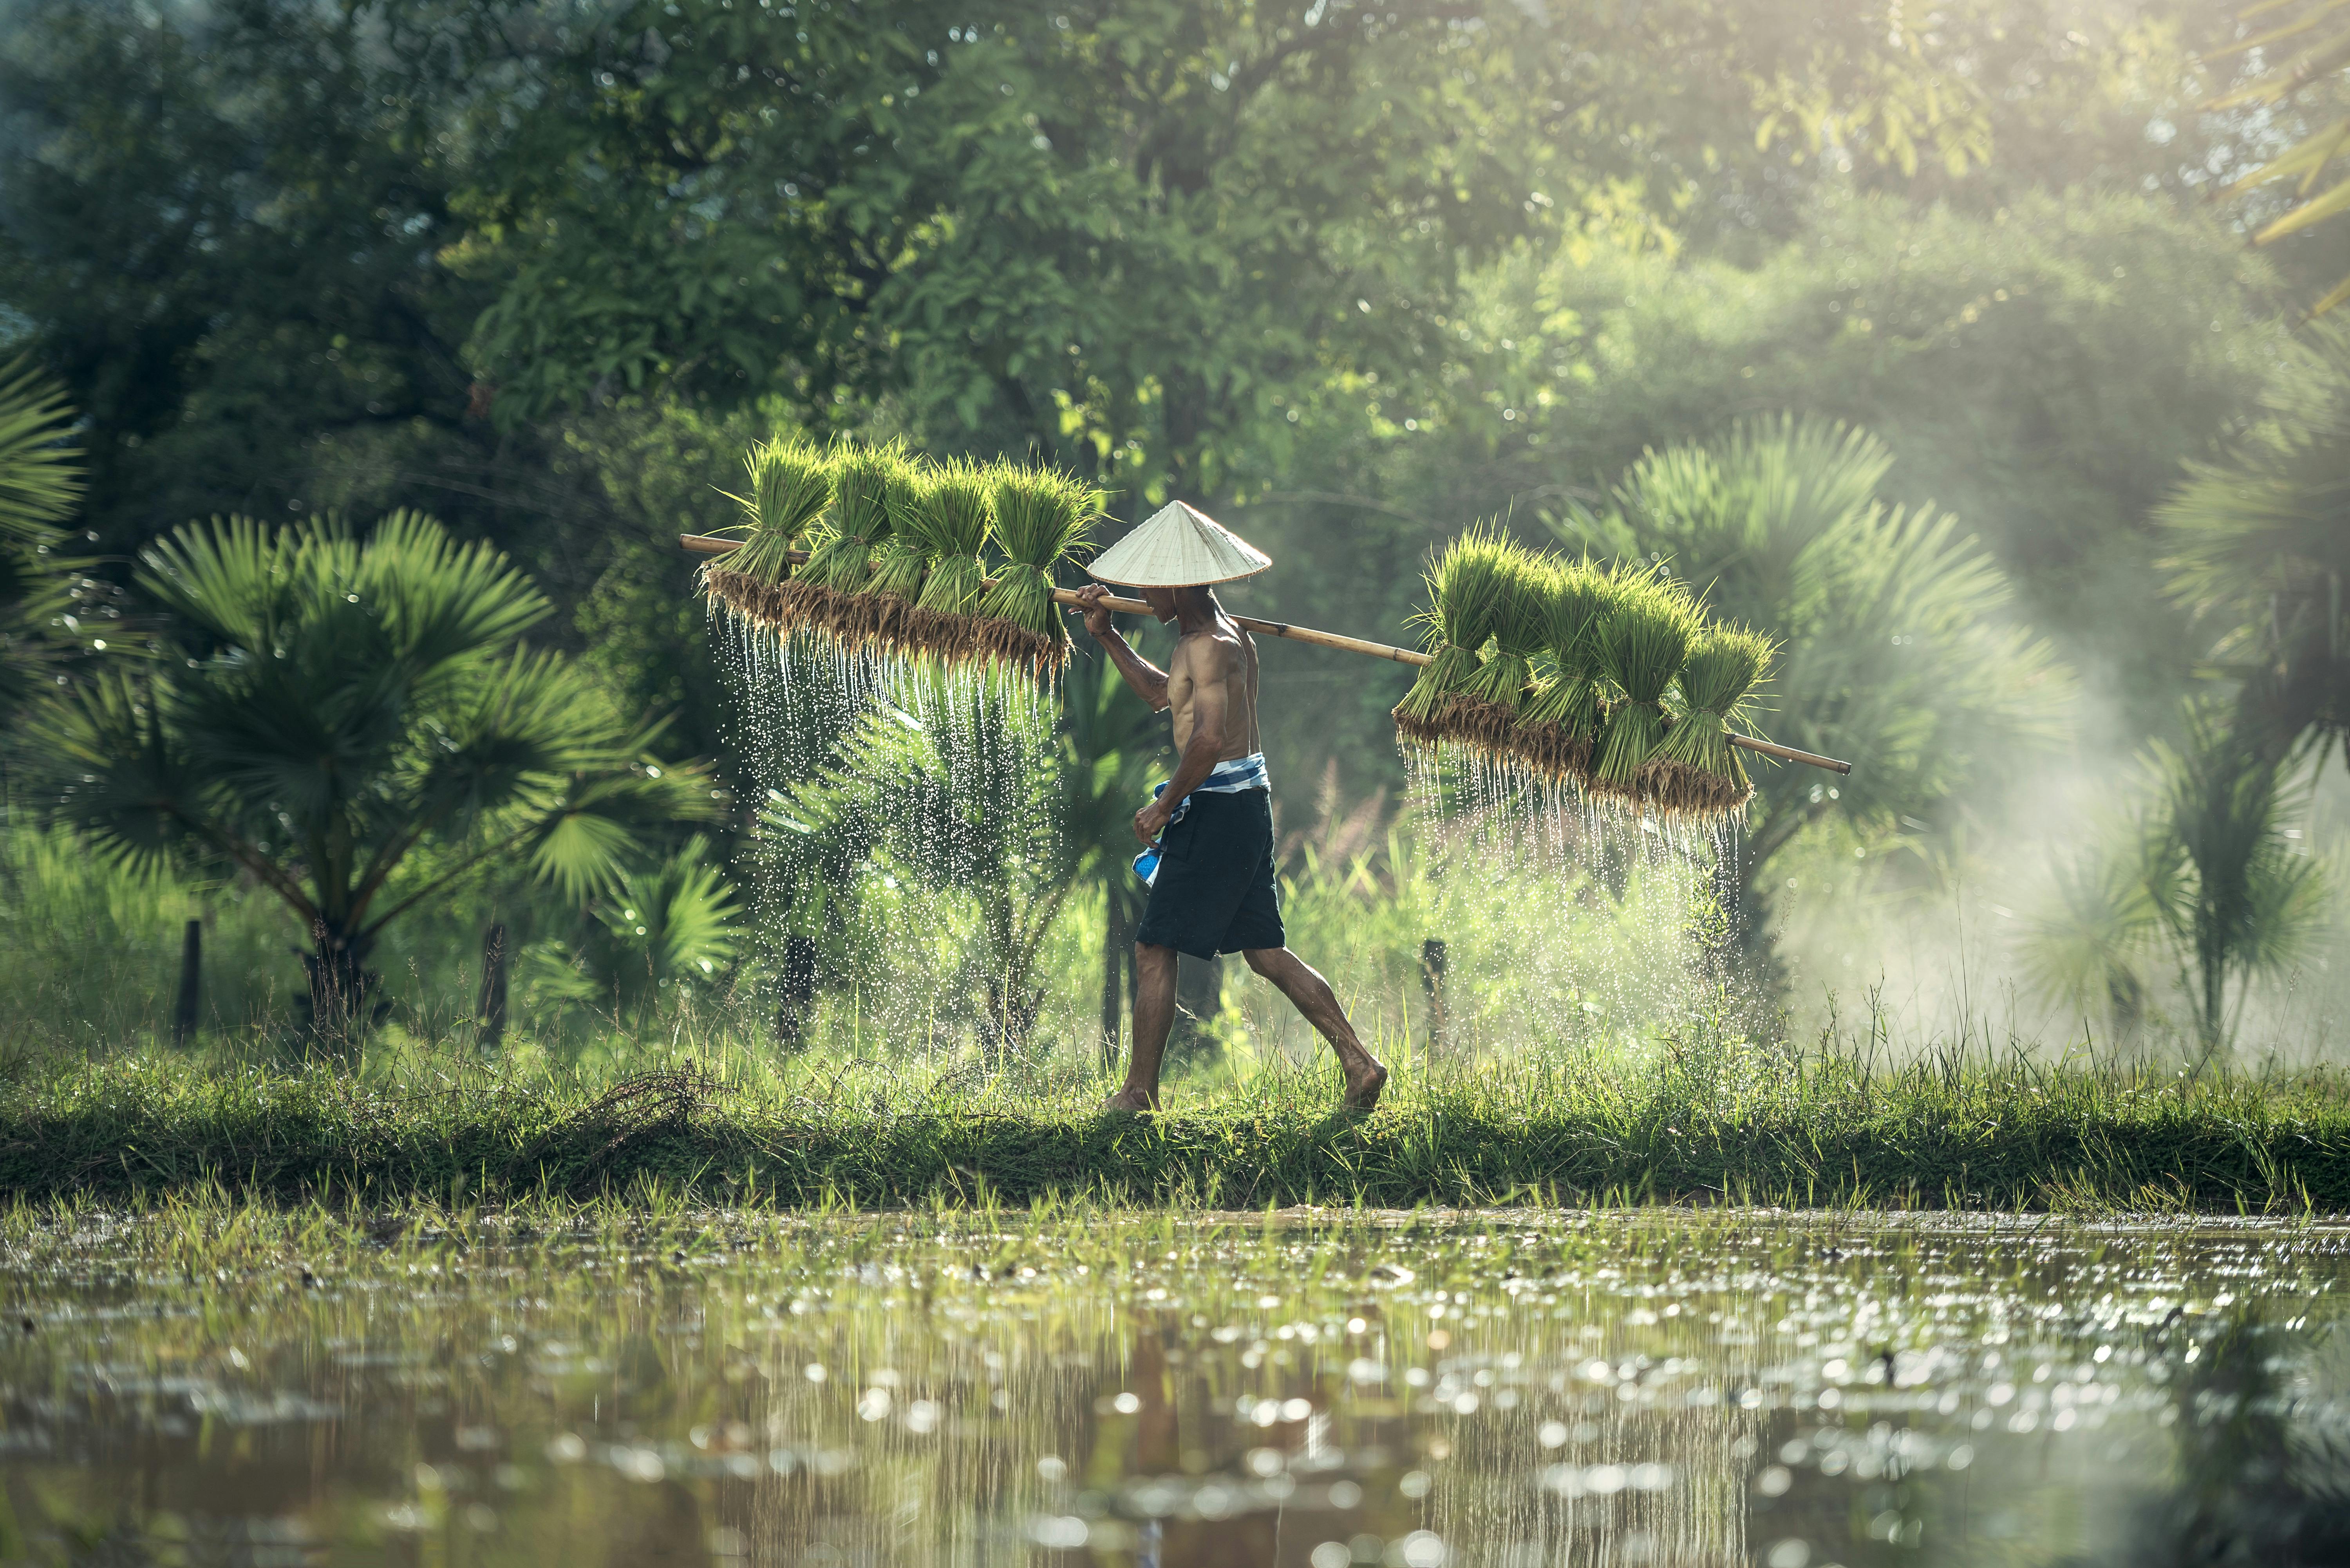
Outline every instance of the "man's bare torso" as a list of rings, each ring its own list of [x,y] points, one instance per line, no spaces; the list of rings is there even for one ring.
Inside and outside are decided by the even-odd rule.
[[[1262,750],[1257,710],[1259,660],[1251,637],[1221,614],[1212,628],[1180,637],[1169,663],[1167,691],[1176,751],[1180,753],[1189,742],[1194,724],[1193,712],[1199,689],[1194,668],[1211,671],[1222,664],[1226,740],[1218,761],[1240,759]],[[1211,649],[1237,648],[1238,658],[1227,659],[1211,657]]]

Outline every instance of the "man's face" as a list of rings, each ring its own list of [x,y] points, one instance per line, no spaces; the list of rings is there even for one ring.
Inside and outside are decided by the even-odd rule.
[[[1164,587],[1146,587],[1139,589],[1141,597],[1149,607],[1158,621],[1164,624],[1174,619],[1177,613],[1175,589]]]

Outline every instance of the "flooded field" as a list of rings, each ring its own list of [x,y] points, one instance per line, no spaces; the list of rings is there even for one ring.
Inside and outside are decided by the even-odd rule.
[[[49,1563],[715,1564],[1718,1564],[2350,1562],[2350,1358],[2338,1328],[2350,1290],[2350,1229],[2251,1221],[2094,1225],[2040,1218],[1796,1217],[1780,1213],[1146,1216],[1076,1211],[792,1219],[718,1213],[665,1220],[554,1214],[421,1222],[219,1208],[10,1219],[0,1269],[0,1559]]]

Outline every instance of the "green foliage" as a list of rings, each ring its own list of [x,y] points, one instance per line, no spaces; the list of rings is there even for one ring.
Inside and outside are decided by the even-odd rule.
[[[2252,33],[2214,57],[2247,55],[2261,62],[2253,78],[2202,105],[2207,112],[2254,107],[2270,114],[2306,95],[2329,98],[2329,108],[2343,108],[2345,84],[2350,84],[2350,22],[2341,16],[2342,7],[2326,0],[2265,0],[2241,13],[2241,19]],[[2254,234],[2254,243],[2267,245],[2350,212],[2350,173],[2325,184],[2337,161],[2350,156],[2350,113],[2321,125],[2311,124],[2301,139],[2227,186],[2226,194],[2240,194],[2279,181],[2297,179],[2289,207]],[[2320,317],[2350,298],[2350,275],[2333,282],[2309,309],[2309,316]]]
[[[1430,606],[1415,618],[1427,626],[1426,647],[1437,659],[1423,670],[1397,710],[1399,723],[1408,719],[1424,724],[1435,722],[1447,702],[1465,693],[1478,674],[1480,651],[1492,638],[1506,598],[1517,586],[1520,548],[1492,524],[1480,523],[1447,543],[1424,571]]]
[[[2153,905],[2178,950],[2206,1059],[2230,1042],[2241,1005],[2241,987],[2230,1005],[2230,982],[2287,968],[2300,956],[2325,919],[2326,885],[2319,865],[2288,833],[2288,826],[2306,816],[2306,782],[2261,754],[2215,715],[2200,710],[2190,712],[2182,744],[2157,743],[2153,753],[2162,782],[2161,830],[2151,846],[2146,875]]]
[[[918,604],[922,611],[962,617],[974,613],[986,587],[984,557],[993,533],[993,482],[985,468],[958,457],[937,465],[931,483],[910,520],[912,534],[923,548],[929,570]]]
[[[1771,638],[1742,626],[1710,625],[1694,641],[1678,678],[1679,699],[1672,713],[1672,723],[1658,750],[1660,756],[1736,782],[1742,788],[1748,783],[1742,763],[1725,738],[1731,732],[1752,733],[1760,709],[1755,689],[1765,680],[1779,650]]]
[[[709,859],[709,840],[696,834],[671,856],[649,867],[626,869],[608,890],[590,902],[584,929],[577,938],[533,950],[522,980],[548,994],[605,1008],[617,1017],[639,1026],[654,1008],[684,1003],[688,991],[719,988],[741,941],[733,922],[741,912],[733,888]]]
[[[810,557],[797,575],[806,584],[837,594],[863,591],[871,567],[872,547],[889,536],[893,527],[889,500],[892,486],[900,483],[908,458],[899,446],[844,441],[837,443],[830,460],[833,476],[833,502],[827,527],[815,540]]]
[[[1666,556],[1679,581],[1702,585],[1713,613],[1783,643],[1788,649],[1774,689],[1773,739],[1856,763],[1854,774],[1832,782],[1797,765],[1764,765],[1737,867],[1748,931],[1758,926],[1753,902],[1762,867],[1808,823],[1839,814],[1865,831],[1893,836],[1909,821],[1929,823],[1953,802],[2014,773],[2022,748],[2050,743],[2062,733],[2071,697],[2070,678],[2046,641],[2012,621],[2012,589],[1991,556],[1947,514],[1888,506],[1878,493],[1893,460],[1885,445],[1865,432],[1825,421],[1784,418],[1743,422],[1712,443],[1653,452],[1625,474],[1605,515],[1577,511],[1553,521],[1564,537],[1638,556]]]
[[[1632,789],[1640,767],[1664,739],[1664,697],[1702,630],[1703,614],[1679,584],[1652,573],[1628,574],[1618,568],[1615,600],[1597,628],[1596,644],[1601,670],[1624,699],[1611,708],[1594,771],[1602,784],[1625,792]]]
[[[924,972],[922,1033],[974,1023],[993,1053],[1026,1047],[1045,994],[1036,977],[1037,960],[1088,846],[1076,844],[1062,832],[1061,790],[1095,788],[1095,778],[1061,768],[1047,709],[1033,705],[1014,678],[992,673],[977,678],[923,668],[914,707],[876,704],[811,776],[774,789],[760,821],[770,849],[769,877],[791,903],[782,913],[787,929],[824,940],[828,967],[882,998]],[[917,1020],[900,1017],[893,1025],[912,1030]]]
[[[2330,923],[2334,879],[2303,836],[2310,809],[2310,770],[2262,753],[2216,703],[2189,706],[2179,741],[2154,742],[2147,756],[2150,796],[2135,820],[2108,826],[2100,837],[2055,865],[2050,909],[2033,920],[2024,965],[2043,990],[2079,1009],[2102,1008],[2121,1039],[2139,1036],[2158,999],[2146,974],[2150,961],[2169,958],[2192,1029],[2199,1070],[2231,1046],[2256,981],[2284,976],[2303,961]]]
[[[1051,597],[1055,568],[1089,548],[1105,496],[1076,475],[1052,468],[999,463],[991,484],[993,542],[1006,557],[995,584],[979,603],[978,615],[1010,628],[1010,636],[999,634],[991,650],[1006,662],[1057,666],[1066,659],[1067,627]]]
[[[71,514],[83,488],[78,452],[68,434],[73,417],[59,387],[19,359],[0,369],[0,542],[17,549],[56,542],[55,525]]]
[[[834,465],[816,444],[801,436],[788,435],[759,442],[744,456],[753,494],[744,504],[748,531],[743,546],[725,556],[724,568],[768,583],[781,582],[793,574],[788,552],[805,547],[806,530],[833,504],[835,484]]]
[[[401,67],[434,48],[436,27],[415,6],[248,0],[228,6],[92,0],[89,5],[16,6],[0,24],[0,92],[16,118],[0,188],[0,301],[89,422],[87,521],[105,554],[125,556],[187,518],[243,510],[286,517],[337,504],[337,479],[368,491],[347,498],[370,513],[409,504],[465,507],[467,524],[525,499],[515,458],[544,472],[546,444],[530,437],[508,444],[470,409],[486,408],[494,389],[476,382],[461,348],[486,296],[442,265],[441,249],[459,237],[446,201],[456,169],[442,93],[406,90]],[[482,72],[470,90],[495,94],[497,73]]]
[[[2142,961],[2158,929],[2158,911],[2146,873],[2151,858],[2144,824],[2132,824],[2126,836],[2109,832],[2104,837],[2119,841],[2118,849],[2095,841],[2053,862],[2054,898],[2050,908],[2030,920],[2030,939],[2022,952],[2024,971],[2044,992],[2068,1003],[2085,1022],[2094,1010],[2104,1012],[2112,1037],[2126,1042],[2137,1039],[2150,1005]]]
[[[878,1208],[1113,1193],[1124,1201],[1225,1209],[1296,1203],[1396,1207],[1665,1199],[1700,1192],[1774,1206],[1945,1209],[2158,1208],[2217,1213],[2350,1207],[2350,1110],[2333,1075],[2252,1077],[2217,1072],[2188,1085],[2167,1071],[2084,1064],[2044,1066],[1960,1039],[1898,1064],[1846,1034],[1803,1044],[1743,1037],[1709,1022],[1648,1056],[1562,1047],[1497,1063],[1440,1063],[1399,1078],[1368,1123],[1333,1119],[1334,1083],[1317,1072],[1172,1085],[1169,1107],[1144,1133],[1093,1109],[1102,1085],[1093,1073],[1046,1080],[1009,1073],[950,1085],[921,1062],[827,1051],[779,1058],[761,1044],[697,1027],[631,1045],[627,1080],[532,1059],[485,1064],[461,1042],[373,1071],[382,1095],[354,1094],[347,1076],[225,1059],[181,1062],[161,1053],[50,1055],[20,1064],[0,1085],[0,1182],[29,1199],[218,1192],[277,1200],[445,1193],[458,1179],[480,1200],[668,1190],[723,1203]],[[619,1086],[654,1095],[660,1111],[621,1140],[589,1107]]]
[[[42,559],[61,551],[64,536],[56,525],[71,514],[83,487],[78,451],[68,436],[72,416],[57,384],[18,361],[0,369],[0,718],[11,718],[58,661],[62,649],[48,628],[73,602],[55,560]]]
[[[61,773],[57,809],[104,855],[136,867],[186,860],[233,867],[265,886],[298,920],[311,944],[309,995],[317,1026],[332,1033],[370,1018],[377,980],[365,960],[385,925],[473,872],[513,857],[574,897],[608,886],[654,826],[716,815],[709,784],[696,768],[658,765],[650,754],[659,726],[629,726],[572,663],[519,642],[549,605],[496,551],[458,545],[432,519],[395,513],[363,538],[332,521],[271,528],[244,518],[185,528],[147,555],[140,585],[172,617],[187,659],[136,675],[118,666],[78,686],[46,717],[47,739]]]
[[[2345,622],[2345,583],[2350,579],[2350,527],[2344,524],[2344,496],[2350,493],[2350,327],[2324,321],[2295,346],[2264,399],[2264,416],[2239,439],[2225,461],[2189,464],[2189,479],[2158,511],[2172,591],[2215,640],[2214,654],[2222,672],[2240,683],[2247,739],[2267,756],[2280,756],[2305,737],[2341,744],[2350,761],[2350,622]]]
[[[1562,743],[1587,761],[1588,748],[1598,739],[1606,716],[1599,632],[1619,597],[1614,575],[1585,559],[1560,566],[1543,609],[1542,648],[1549,661],[1551,676],[1526,705],[1523,727],[1546,727],[1558,732]],[[1561,759],[1544,755],[1535,760],[1554,765],[1554,771],[1576,772],[1574,766],[1555,767]]]
[[[1556,588],[1557,569],[1551,562],[1520,547],[1512,552],[1498,583],[1492,612],[1492,652],[1464,687],[1468,697],[1515,713],[1534,679],[1533,659],[1542,652],[1550,628],[1549,614]]]
[[[931,494],[938,481],[932,466],[917,459],[902,462],[889,480],[886,499],[890,528],[874,553],[874,572],[868,589],[874,594],[891,596],[910,606],[919,598],[928,557],[922,529],[933,513]]]

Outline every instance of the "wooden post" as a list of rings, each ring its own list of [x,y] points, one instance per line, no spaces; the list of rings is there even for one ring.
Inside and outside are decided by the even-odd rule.
[[[508,1011],[507,928],[502,921],[489,925],[484,938],[483,975],[478,1011],[480,1028],[477,1041],[483,1050],[495,1051],[501,1045]]]
[[[192,1041],[197,1032],[200,1008],[202,947],[202,920],[191,918],[184,923],[181,972],[172,1016],[172,1036],[174,1046],[185,1046]]]
[[[802,1048],[816,991],[818,958],[816,940],[806,936],[790,936],[785,940],[782,966],[782,992],[775,1023],[777,1040],[787,1051]]]
[[[1442,939],[1428,938],[1423,940],[1420,955],[1421,982],[1427,1002],[1428,1015],[1427,1039],[1429,1054],[1431,1059],[1441,1047],[1446,1023],[1446,1002],[1444,986],[1448,958],[1447,943]]]

